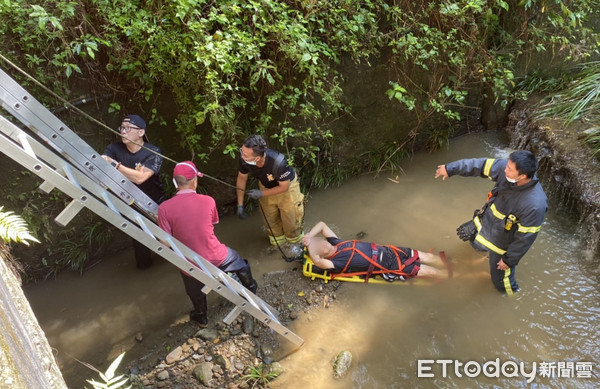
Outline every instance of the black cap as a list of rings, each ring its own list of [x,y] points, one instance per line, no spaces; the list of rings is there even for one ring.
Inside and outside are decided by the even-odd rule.
[[[123,118],[123,122],[129,122],[134,125],[142,129],[146,130],[146,123],[143,118],[138,115],[128,115]]]

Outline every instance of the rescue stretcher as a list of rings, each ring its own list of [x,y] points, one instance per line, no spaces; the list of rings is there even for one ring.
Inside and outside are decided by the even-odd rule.
[[[309,278],[312,280],[321,279],[326,283],[332,280],[357,283],[389,284],[404,285],[430,285],[441,281],[430,278],[423,277],[417,278],[409,278],[405,280],[399,280],[389,281],[378,275],[371,275],[370,277],[354,275],[345,276],[339,273],[334,276],[326,270],[316,267],[304,249],[302,271],[304,276]],[[452,271],[451,266],[443,251],[441,251],[440,256],[448,270],[449,274],[449,277],[452,277]]]

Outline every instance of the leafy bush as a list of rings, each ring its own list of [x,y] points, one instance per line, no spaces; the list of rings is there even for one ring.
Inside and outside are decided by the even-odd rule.
[[[145,102],[151,106],[151,121],[161,121],[163,114],[155,108],[168,93],[177,105],[176,125],[182,144],[200,159],[207,161],[213,153],[235,154],[240,140],[250,133],[261,133],[275,140],[294,162],[317,164],[317,156],[326,161],[336,140],[331,123],[348,111],[342,86],[346,76],[338,69],[345,62],[369,64],[371,60],[384,61],[390,72],[390,89],[381,91],[413,114],[417,121],[409,136],[415,138],[424,127],[437,138],[428,142],[436,146],[450,132],[441,135],[439,121],[453,122],[461,118],[460,109],[478,109],[466,103],[470,92],[482,91],[502,106],[524,94],[514,88],[518,61],[525,62],[541,53],[565,61],[576,61],[597,53],[598,37],[587,21],[596,15],[599,1],[493,0],[460,0],[415,2],[407,0],[335,0],[324,2],[312,0],[220,0],[128,1],[118,5],[108,0],[75,1],[69,0],[17,0],[0,2],[1,32],[5,38],[2,49],[44,81],[54,80],[55,89],[66,91],[65,79],[77,74],[96,85],[119,91],[128,104]],[[122,105],[115,102],[110,109],[121,109]]]
[[[108,112],[115,114],[133,107],[144,107],[149,122],[165,124],[167,115],[160,103],[167,98],[175,106],[174,121],[180,144],[196,159],[204,163],[237,153],[240,141],[251,133],[262,133],[275,148],[285,152],[309,186],[332,186],[359,172],[398,168],[398,158],[411,153],[416,145],[433,149],[444,146],[464,112],[481,110],[480,96],[503,106],[530,93],[537,86],[515,87],[524,75],[541,67],[587,60],[598,53],[598,35],[592,27],[600,5],[598,0],[418,0],[189,0],[116,2],[105,0],[0,0],[1,52],[53,90],[68,97],[72,86],[83,85],[91,90],[116,92]],[[375,62],[390,81],[374,90],[397,104],[398,114],[407,118],[406,129],[394,124],[368,148],[345,157],[347,149],[357,143],[347,139],[341,117],[353,118],[352,103],[343,88],[359,76],[341,69],[368,68]],[[83,261],[77,244],[71,246],[75,263]],[[23,79],[26,88],[36,88]]]

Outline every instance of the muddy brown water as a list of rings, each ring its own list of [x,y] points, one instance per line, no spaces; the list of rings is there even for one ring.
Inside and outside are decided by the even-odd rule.
[[[490,284],[486,259],[457,238],[454,231],[484,200],[493,183],[484,179],[454,177],[444,182],[433,179],[436,165],[461,158],[508,155],[503,142],[494,133],[471,134],[452,141],[449,149],[434,153],[419,153],[403,164],[404,173],[387,172],[375,179],[367,174],[340,187],[310,193],[304,227],[309,228],[320,220],[327,222],[341,238],[352,238],[362,231],[368,235],[363,239],[383,244],[399,244],[423,250],[443,250],[453,259],[455,278],[436,285],[369,285],[344,283],[338,290],[338,299],[329,309],[316,311],[298,319],[291,328],[306,341],[301,348],[280,361],[287,372],[272,383],[274,388],[457,388],[490,387],[591,388],[600,387],[600,299],[597,260],[584,253],[574,233],[576,225],[570,210],[552,206],[537,241],[517,269],[517,278],[522,290],[511,299],[500,295]],[[96,376],[74,359],[88,362],[102,369],[123,350],[131,358],[143,358],[144,348],[133,339],[138,332],[144,334],[146,344],[164,335],[165,329],[185,319],[190,307],[177,270],[165,261],[144,272],[134,270],[131,249],[113,258],[107,258],[81,277],[64,273],[55,280],[26,287],[25,292],[56,355],[69,387],[83,388],[85,379]],[[281,260],[278,253],[267,253],[257,214],[242,222],[232,216],[221,219],[216,235],[248,258],[260,283],[260,274],[293,266]],[[353,352],[352,368],[343,379],[333,379],[330,360],[342,349]],[[553,373],[551,378],[543,375],[544,370]]]

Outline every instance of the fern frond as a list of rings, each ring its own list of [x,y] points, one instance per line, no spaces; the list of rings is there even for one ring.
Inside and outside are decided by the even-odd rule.
[[[29,245],[29,241],[40,243],[34,236],[32,236],[25,221],[19,216],[15,214],[12,211],[4,212],[2,207],[0,207],[0,236],[6,244],[12,241]]]

